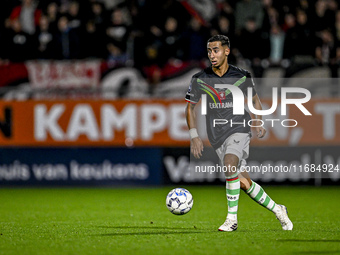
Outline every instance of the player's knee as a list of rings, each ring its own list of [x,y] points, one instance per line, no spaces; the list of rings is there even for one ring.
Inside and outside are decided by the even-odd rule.
[[[239,160],[237,156],[232,154],[226,154],[224,158],[224,165],[227,167],[237,167]]]
[[[237,171],[238,162],[239,160],[237,156],[232,154],[226,154],[224,157],[224,165],[226,168],[225,176],[228,178],[230,176],[236,173]]]

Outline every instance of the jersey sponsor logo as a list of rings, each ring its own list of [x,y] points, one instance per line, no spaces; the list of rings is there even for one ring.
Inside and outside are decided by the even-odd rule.
[[[222,109],[231,108],[233,107],[233,103],[231,102],[227,102],[223,103],[219,103],[215,104],[213,103],[209,103],[209,108],[212,109]]]

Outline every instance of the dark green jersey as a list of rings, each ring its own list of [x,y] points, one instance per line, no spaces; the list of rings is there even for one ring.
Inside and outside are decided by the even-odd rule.
[[[250,133],[250,127],[248,123],[251,118],[249,113],[246,110],[243,115],[233,115],[233,94],[227,89],[222,89],[216,88],[216,84],[225,84],[237,86],[246,98],[248,86],[249,87],[253,88],[253,97],[256,93],[253,81],[249,72],[243,69],[230,65],[227,71],[221,78],[215,73],[214,73],[211,67],[209,67],[198,73],[193,76],[188,90],[186,94],[185,100],[190,103],[195,104],[199,102],[203,94],[207,94],[207,105],[206,124],[208,137],[211,144],[215,149],[219,148],[229,136],[235,133]],[[220,124],[224,121],[215,121],[217,120],[224,120],[225,124]]]

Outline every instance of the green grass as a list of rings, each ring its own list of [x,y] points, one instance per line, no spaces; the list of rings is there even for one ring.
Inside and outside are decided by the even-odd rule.
[[[336,187],[319,188],[311,187],[264,187],[267,192],[276,202],[286,204],[295,227],[293,231],[283,231],[275,216],[242,193],[239,205],[239,228],[235,233],[218,232],[217,228],[225,221],[226,212],[225,187],[204,187],[186,186],[194,196],[194,207],[187,215],[179,216],[172,215],[165,206],[165,196],[173,187],[158,188],[112,189],[0,189],[0,254],[145,254],[282,254],[340,254],[340,189]]]

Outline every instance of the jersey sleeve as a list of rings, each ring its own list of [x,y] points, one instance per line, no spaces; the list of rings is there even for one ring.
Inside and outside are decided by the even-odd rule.
[[[199,102],[201,95],[201,93],[198,87],[197,78],[193,77],[190,83],[190,85],[187,92],[185,97],[185,101],[195,104]]]
[[[247,93],[248,86],[249,87],[253,89],[252,94],[252,96],[255,96],[257,94],[255,86],[255,83],[253,78],[249,72],[247,72],[246,77],[246,86],[244,86],[244,91],[243,91],[246,95]]]

